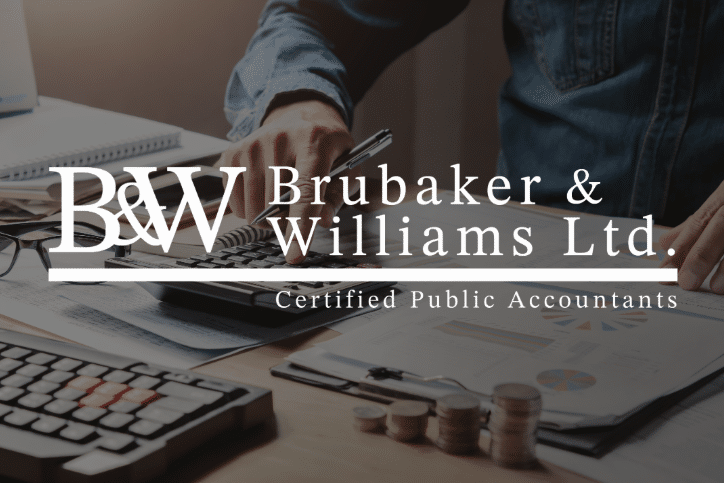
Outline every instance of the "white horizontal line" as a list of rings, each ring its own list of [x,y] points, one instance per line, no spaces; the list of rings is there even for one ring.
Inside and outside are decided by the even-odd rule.
[[[677,282],[677,272],[675,268],[468,268],[439,268],[435,269],[411,268],[344,269],[319,268],[299,269],[201,269],[197,268],[141,269],[57,269],[49,269],[49,281],[55,282],[252,282],[323,281],[358,282],[383,282],[387,281],[406,282]]]

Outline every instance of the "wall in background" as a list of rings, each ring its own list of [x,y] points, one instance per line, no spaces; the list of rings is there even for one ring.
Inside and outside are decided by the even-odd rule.
[[[243,55],[247,44],[256,27],[257,18],[264,4],[264,0],[216,0],[212,1],[142,0],[67,0],[61,1],[25,0],[26,16],[39,93],[178,125],[184,128],[224,138],[229,128],[223,113],[223,101],[226,84],[233,67]]]
[[[59,2],[24,0],[39,93],[170,123],[192,130],[224,138],[229,127],[223,114],[224,91],[232,68],[243,55],[265,0],[172,1],[168,0],[66,0]],[[493,175],[498,151],[497,96],[500,84],[510,72],[503,47],[501,26],[503,0],[473,1],[464,14],[401,57],[383,74],[357,108],[354,134],[360,140],[386,126],[395,131],[394,145],[367,168],[367,174],[375,176],[377,163],[388,162],[392,173],[413,181],[424,175],[435,175],[443,187],[452,187],[452,164],[461,163],[465,175],[487,178]],[[477,191],[482,193],[483,183],[477,184]]]

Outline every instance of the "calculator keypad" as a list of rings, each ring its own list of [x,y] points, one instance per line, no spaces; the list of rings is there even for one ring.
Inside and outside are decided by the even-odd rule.
[[[338,268],[362,267],[358,261],[345,258],[326,255],[311,251],[307,253],[307,258],[302,264],[296,265],[288,264],[285,259],[280,245],[269,242],[253,242],[242,246],[232,247],[203,255],[177,260],[175,264],[179,266],[192,268],[207,264],[215,265],[219,268]],[[255,261],[264,263],[254,264]]]
[[[380,268],[377,265],[362,263],[352,259],[327,255],[309,250],[306,260],[301,264],[290,264],[286,262],[280,245],[269,242],[253,242],[245,245],[227,248],[217,251],[176,261],[176,266],[190,268],[252,268],[267,269],[290,268]],[[356,286],[359,283],[321,282],[267,282],[249,284],[276,291],[288,291],[293,296],[302,296],[309,297]]]
[[[5,345],[0,362],[0,426],[7,425],[81,444],[92,443],[112,452],[126,452],[147,440],[156,438],[219,406],[244,395],[248,392],[239,386],[171,372],[143,364],[135,364],[122,370],[113,370],[104,366],[75,359],[63,358],[21,347],[9,347]]]

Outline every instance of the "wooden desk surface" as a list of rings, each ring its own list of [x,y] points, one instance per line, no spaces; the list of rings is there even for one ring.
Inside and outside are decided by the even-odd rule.
[[[485,454],[464,457],[445,455],[432,444],[437,429],[435,420],[431,417],[427,443],[412,445],[395,442],[381,434],[364,434],[353,429],[351,411],[354,406],[366,403],[360,399],[271,376],[268,369],[278,364],[289,354],[338,335],[334,330],[322,329],[312,333],[238,354],[197,368],[199,373],[264,387],[273,390],[275,421],[235,438],[233,434],[209,443],[181,462],[177,462],[161,480],[165,482],[195,481],[211,483],[234,482],[356,482],[383,481],[446,482],[591,481],[543,461],[535,470],[517,471],[497,468]],[[0,315],[0,327],[27,333],[58,339],[62,338]]]
[[[336,331],[322,328],[316,332],[238,354],[197,368],[195,372],[272,389],[276,418],[271,424],[249,431],[236,441],[233,437],[225,437],[204,446],[189,458],[175,465],[160,481],[167,482],[199,482],[214,483],[247,481],[252,482],[365,482],[374,481],[457,482],[552,481],[581,482],[589,480],[544,462],[536,470],[516,471],[497,468],[485,454],[464,457],[445,455],[432,444],[437,429],[435,418],[430,418],[429,440],[423,444],[412,445],[395,442],[382,434],[364,434],[353,429],[351,411],[354,406],[367,403],[360,399],[271,376],[268,369],[278,364],[289,354],[336,336]],[[54,335],[0,315],[0,327],[41,336],[62,339]]]

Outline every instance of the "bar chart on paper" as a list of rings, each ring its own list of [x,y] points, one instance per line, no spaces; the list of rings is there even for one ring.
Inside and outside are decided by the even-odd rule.
[[[549,346],[555,340],[547,338],[484,326],[464,322],[456,320],[452,320],[433,328],[450,335],[470,338],[527,351],[532,353]]]

